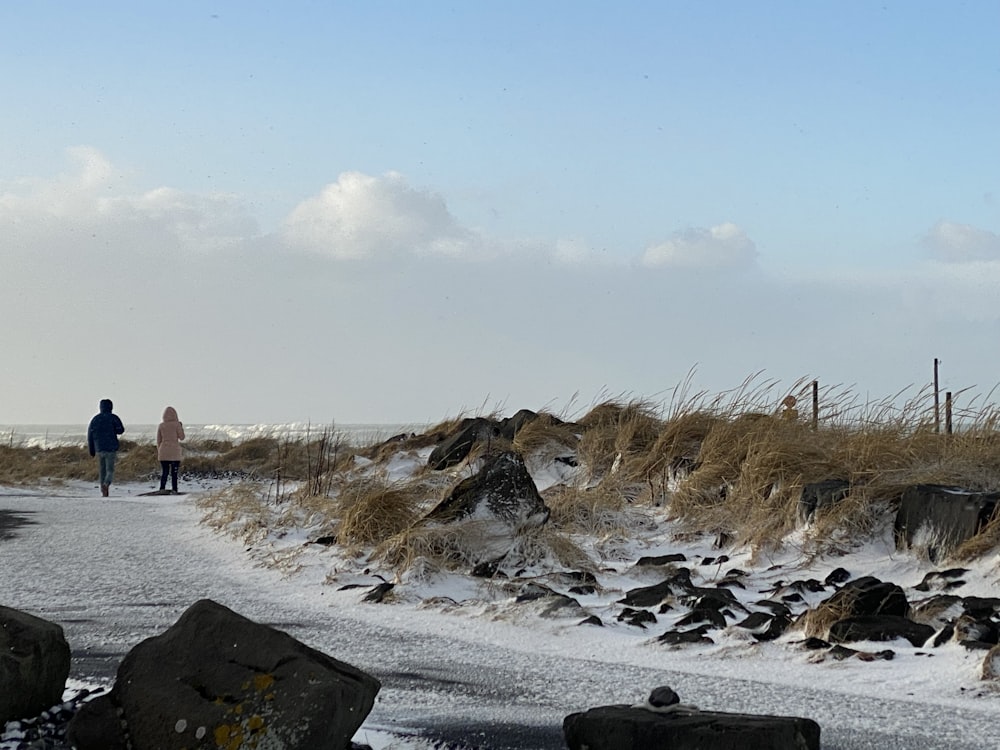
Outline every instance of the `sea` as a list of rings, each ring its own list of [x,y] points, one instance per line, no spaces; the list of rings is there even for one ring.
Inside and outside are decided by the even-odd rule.
[[[216,439],[238,443],[254,437],[278,437],[291,440],[318,438],[327,433],[350,445],[359,446],[373,445],[399,434],[424,432],[428,425],[400,424],[344,424],[322,425],[310,423],[260,424],[185,424],[186,441],[197,441]],[[87,424],[0,425],[0,445],[15,447],[39,447],[44,449],[87,444]],[[126,431],[122,438],[139,443],[154,443],[158,424],[125,424]]]

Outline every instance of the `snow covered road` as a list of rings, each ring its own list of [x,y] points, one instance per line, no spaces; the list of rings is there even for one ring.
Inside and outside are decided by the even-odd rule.
[[[699,669],[666,653],[622,659],[618,649],[605,649],[582,628],[554,643],[532,639],[527,629],[506,623],[480,621],[407,607],[365,604],[330,587],[304,585],[273,570],[253,567],[239,543],[218,537],[201,525],[190,497],[138,497],[144,486],[114,486],[112,499],[103,500],[90,484],[76,483],[43,490],[0,489],[0,602],[62,624],[73,651],[73,678],[110,685],[121,657],[139,641],[164,631],[193,601],[209,597],[252,619],[274,625],[319,650],[371,672],[384,684],[366,728],[401,736],[414,732],[454,742],[456,747],[562,749],[561,721],[566,714],[598,705],[639,701],[656,685],[671,685],[685,701],[707,709],[797,715],[813,718],[822,726],[824,748],[832,750],[957,750],[1000,746],[1000,701],[994,695],[958,705],[907,700],[906,685],[898,685],[898,700],[823,688],[818,668],[812,685],[791,683],[778,673],[707,665]],[[395,747],[420,747],[402,739]],[[365,742],[365,728],[356,739]]]

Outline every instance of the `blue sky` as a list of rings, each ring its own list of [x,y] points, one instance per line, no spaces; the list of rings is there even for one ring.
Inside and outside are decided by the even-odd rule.
[[[104,3],[0,3],[0,230],[0,313],[5,321],[0,387],[26,396],[0,404],[0,423],[82,421],[102,396],[114,396],[135,422],[155,421],[166,399],[189,421],[433,421],[480,405],[557,409],[575,394],[585,403],[604,393],[661,398],[694,368],[697,386],[719,391],[758,371],[784,383],[812,376],[880,397],[927,378],[933,356],[943,359],[947,387],[989,390],[1000,378],[996,349],[1000,316],[1000,7],[995,3],[595,2]]]

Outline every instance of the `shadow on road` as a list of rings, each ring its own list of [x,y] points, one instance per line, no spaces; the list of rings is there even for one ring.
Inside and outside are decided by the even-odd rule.
[[[0,541],[15,538],[17,535],[17,530],[25,526],[36,524],[37,522],[31,519],[35,511],[14,511],[6,509],[0,509]]]

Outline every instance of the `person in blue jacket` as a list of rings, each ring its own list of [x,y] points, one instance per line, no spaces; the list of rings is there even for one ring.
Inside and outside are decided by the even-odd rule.
[[[109,399],[102,399],[99,405],[99,413],[93,417],[89,424],[88,431],[88,444],[89,452],[92,457],[97,456],[98,460],[101,491],[103,497],[109,497],[109,489],[114,477],[115,463],[119,446],[118,435],[124,434],[125,428],[119,417],[113,413],[113,402]]]

